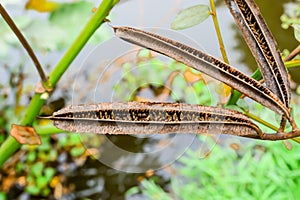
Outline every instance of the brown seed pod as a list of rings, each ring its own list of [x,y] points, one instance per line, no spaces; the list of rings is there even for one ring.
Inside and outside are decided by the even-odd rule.
[[[50,118],[58,128],[69,131],[76,132],[89,132],[101,134],[138,134],[167,133],[190,133],[203,134],[207,133],[218,134],[228,134],[254,138],[259,138],[262,133],[258,126],[253,123],[248,117],[236,111],[221,108],[186,104],[176,103],[164,103],[139,102],[115,103],[105,103],[85,105],[69,106],[54,113]]]

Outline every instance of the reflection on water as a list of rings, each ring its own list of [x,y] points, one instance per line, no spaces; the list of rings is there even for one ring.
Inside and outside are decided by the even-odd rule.
[[[76,189],[71,195],[69,199],[75,199],[81,198],[88,197],[92,199],[124,199],[124,194],[128,188],[132,187],[138,184],[138,177],[143,174],[130,174],[125,172],[121,172],[101,164],[96,160],[89,159],[85,165],[78,169],[68,176],[68,185],[75,185]]]
[[[100,149],[100,156],[95,157],[100,163],[120,171],[131,173],[144,173],[149,170],[155,170],[163,168],[166,166],[170,165],[180,157],[193,142],[195,135],[191,134],[172,134],[158,135],[160,134],[144,135],[143,139],[138,136],[99,136],[103,141],[100,146],[91,146],[89,140],[97,140],[97,136],[91,133],[89,137],[85,134],[81,136],[83,143],[87,149]]]

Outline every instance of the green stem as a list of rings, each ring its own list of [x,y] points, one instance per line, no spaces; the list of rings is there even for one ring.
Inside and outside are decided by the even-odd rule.
[[[68,132],[57,128],[51,123],[50,123],[46,125],[34,125],[34,128],[37,134],[40,135],[49,135],[61,133],[66,133]]]
[[[40,110],[45,102],[45,101],[46,100],[41,98],[41,94],[35,93],[28,107],[27,108],[26,112],[21,121],[20,125],[25,126],[31,126],[37,115],[39,114]],[[1,156],[1,152],[0,154]]]
[[[229,62],[226,52],[222,37],[222,36],[219,25],[217,15],[215,6],[214,1],[215,0],[210,0],[211,12],[212,17],[216,32],[219,43],[220,49],[224,62],[227,62],[225,63],[229,64]]]
[[[96,12],[89,20],[83,29],[73,43],[69,48],[56,66],[50,74],[48,80],[45,84],[45,87],[49,89],[53,89],[55,85],[80,51],[94,32],[103,22],[103,21],[113,7],[118,1],[114,0],[103,0]],[[41,94],[35,93],[30,103],[22,120],[21,121],[20,125],[25,126],[31,126],[36,117],[39,113],[41,108],[45,101],[45,99],[41,98]],[[3,165],[13,154],[21,146],[13,137],[9,136],[0,147],[0,167],[4,166]]]
[[[298,67],[300,66],[300,60],[291,60],[293,61],[289,61],[285,62],[285,65],[287,68]]]
[[[270,123],[262,119],[255,115],[248,112],[246,113],[245,114],[245,115],[254,120],[260,123],[261,124],[262,124],[267,127],[274,130],[274,131],[278,131],[278,127],[277,127]]]

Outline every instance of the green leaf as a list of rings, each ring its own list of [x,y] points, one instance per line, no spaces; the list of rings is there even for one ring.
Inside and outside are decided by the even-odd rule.
[[[185,80],[182,76],[176,76],[173,81],[172,86],[172,90],[171,97],[176,100],[179,100],[183,98],[184,96],[184,92],[187,85],[186,81]]]
[[[76,134],[73,134],[69,135],[69,138],[68,143],[70,146],[73,145],[80,145],[81,143],[80,135]]]
[[[88,19],[88,15],[92,15],[92,13],[93,3],[92,3],[85,1],[79,1],[79,2],[68,4],[64,4],[60,6],[60,8],[55,11],[51,13],[49,19],[51,23],[66,29],[71,29],[75,31],[74,26],[72,29],[71,25],[73,25],[77,24],[79,26],[75,28],[82,27]]]
[[[50,14],[49,21],[42,19],[37,18],[33,20],[29,25],[25,27],[23,31],[29,40],[31,45],[36,48],[44,52],[61,51],[71,44],[86,22],[92,14],[93,3],[85,1],[78,1],[80,2],[62,4],[59,8]],[[102,40],[107,39],[108,32],[103,28],[99,28],[91,39],[94,45]],[[0,56],[2,48],[4,52],[5,51],[4,47],[0,47]],[[0,46],[2,41],[0,40]]]
[[[74,39],[68,35],[68,32],[56,26],[51,25],[48,21],[42,20],[37,20],[32,23],[24,30],[27,37],[30,41],[32,46],[44,52],[59,50],[63,50],[70,42],[70,38]]]
[[[43,176],[38,176],[40,177],[37,177],[36,183],[37,187],[41,189],[46,187],[48,183],[48,181],[47,177]]]
[[[63,135],[58,141],[59,148],[60,147],[66,147],[68,144],[68,140],[67,135]]]
[[[21,173],[24,168],[24,163],[18,162],[15,167],[15,169],[17,173]]]
[[[168,200],[172,199],[168,196],[168,194],[164,192],[160,186],[156,185],[154,181],[152,180],[144,180],[141,182],[142,186],[147,190],[143,190],[143,193],[149,198],[154,200],[157,199],[164,200]]]
[[[139,187],[135,186],[136,187],[133,187],[126,191],[125,195],[127,198],[134,195],[138,194],[140,191]]]
[[[49,188],[43,188],[42,192],[41,190],[41,195],[45,197],[49,196],[49,195],[51,191]]]
[[[49,18],[50,24],[59,29],[64,31],[64,34],[68,35],[66,36],[68,37],[58,37],[64,39],[66,44],[62,45],[64,46],[70,44],[75,38],[78,33],[92,14],[93,3],[86,1],[78,1],[80,2],[62,4],[58,9],[51,13],[50,17]],[[100,38],[102,37],[98,38],[98,42],[103,38]],[[54,35],[58,36],[59,35],[54,32]]]
[[[48,160],[51,161],[55,161],[57,159],[57,155],[58,153],[56,149],[53,149],[49,151],[48,156]]]
[[[80,156],[84,153],[86,149],[83,147],[75,147],[71,149],[70,154],[74,157]]]
[[[34,162],[36,158],[36,152],[34,151],[29,151],[26,157],[27,162]]]
[[[40,190],[37,186],[33,185],[26,187],[26,190],[29,194],[34,195],[38,195],[40,191]]]
[[[294,34],[295,38],[299,43],[300,41],[300,25],[298,24],[294,24],[293,26],[294,30]]]
[[[196,25],[202,22],[210,16],[210,8],[206,5],[197,5],[185,9],[178,13],[171,25],[171,28],[176,30],[185,29]]]
[[[37,162],[39,163],[34,163],[36,164],[32,165],[31,172],[35,177],[37,177],[41,176],[44,168],[44,163],[40,162]]]
[[[187,86],[184,92],[185,94],[186,103],[193,104],[198,104],[199,102],[198,97],[197,99],[197,95],[193,87],[189,86]]]
[[[56,172],[54,168],[50,167],[47,167],[45,170],[45,176],[47,179],[49,183],[50,181],[55,174],[55,172]]]
[[[6,192],[0,192],[0,200],[6,200],[7,198],[6,194],[4,193]]]

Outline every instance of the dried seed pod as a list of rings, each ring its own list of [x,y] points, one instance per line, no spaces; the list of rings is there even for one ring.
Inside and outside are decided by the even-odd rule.
[[[253,0],[225,0],[225,1],[233,16],[238,26],[242,33],[245,40],[256,60],[259,66],[266,84],[269,89],[282,101],[288,109],[290,102],[290,90],[287,72],[279,52],[276,41],[274,39],[267,25],[260,12],[258,7]]]
[[[165,55],[185,64],[214,78],[228,85],[265,106],[280,114],[285,115],[291,122],[290,112],[287,106],[271,91],[254,79],[246,75],[240,71],[225,63],[218,59],[206,54],[201,51],[172,40],[163,37],[152,33],[129,27],[114,27],[115,32],[118,37],[129,42],[149,49]]]
[[[239,112],[231,110],[214,107],[175,103],[162,103],[140,102],[115,103],[105,103],[73,106],[69,106],[54,113],[50,118],[58,128],[68,131],[77,132],[89,132],[101,134],[141,134],[164,133],[192,133],[203,134],[207,133],[220,134],[228,134],[253,138],[259,138],[262,133],[258,126],[253,123],[248,117]]]

